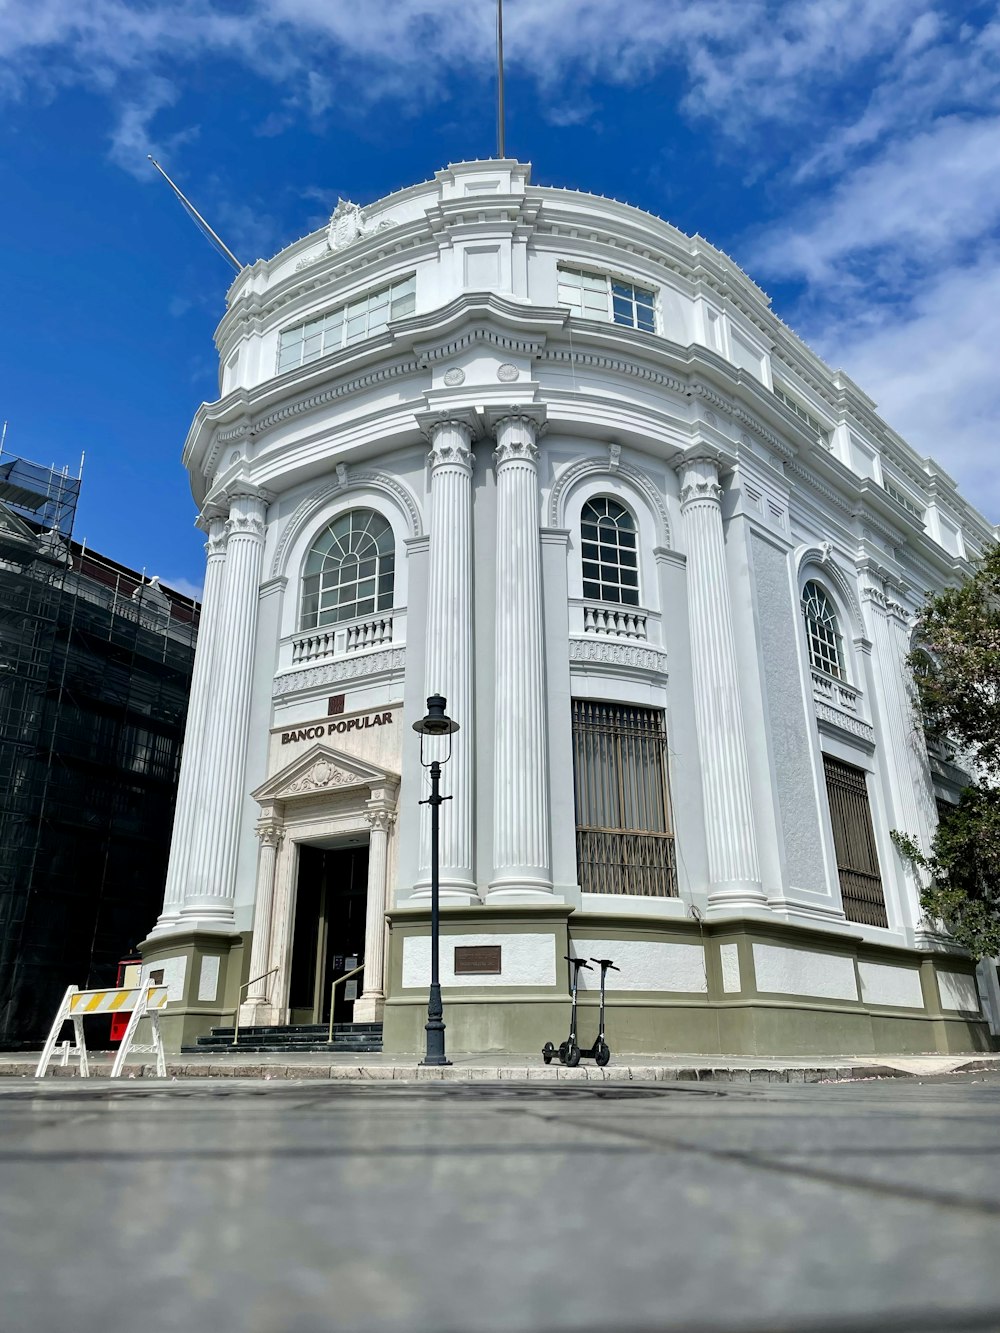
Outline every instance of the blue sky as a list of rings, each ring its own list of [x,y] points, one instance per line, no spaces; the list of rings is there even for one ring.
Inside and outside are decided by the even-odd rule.
[[[365,204],[448,163],[494,152],[493,0],[0,0],[0,212],[7,316],[0,329],[0,417],[9,419],[7,449],[39,462],[87,466],[76,533],[102,552],[192,591],[201,583],[203,555],[179,450],[196,407],[217,394],[213,334],[231,275],[145,162],[152,150],[242,259],[269,255],[326,220],[339,194]],[[993,522],[1000,512],[1000,4],[876,0],[506,0],[508,153],[533,162],[535,182],[579,187],[638,204],[730,252],[773,297],[775,310],[829,362],[846,369],[917,451],[935,456]]]

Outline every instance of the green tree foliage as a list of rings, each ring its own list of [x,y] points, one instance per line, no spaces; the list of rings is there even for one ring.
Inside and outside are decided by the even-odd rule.
[[[929,880],[920,897],[925,912],[976,958],[1000,954],[1000,670],[1000,545],[992,547],[963,585],[927,599],[918,626],[921,646],[910,658],[927,735],[946,740],[959,750],[976,779],[962,791],[958,804],[943,813],[929,856],[924,854],[910,836],[896,832],[892,838],[901,852],[925,871]]]

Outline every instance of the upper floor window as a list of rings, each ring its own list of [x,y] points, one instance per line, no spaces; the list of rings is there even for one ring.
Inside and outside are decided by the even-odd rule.
[[[601,319],[655,333],[655,293],[651,290],[602,274],[560,267],[558,271],[558,300],[586,318]]]
[[[805,584],[802,593],[802,607],[805,620],[810,666],[839,679],[845,678],[842,642],[835,610],[827,594],[817,583],[810,581]]]
[[[388,322],[412,314],[415,308],[415,274],[407,278],[360,296],[353,301],[297,327],[283,330],[280,335],[278,373],[299,366],[382,330]]]
[[[814,431],[819,441],[825,447],[829,447],[830,433],[816,418],[790,396],[780,385],[774,383],[773,390],[774,396],[793,412]]]
[[[303,576],[301,630],[307,630],[329,624],[352,620],[390,608],[393,601],[395,544],[391,527],[384,517],[370,510],[354,510],[335,519],[321,534],[307,554]]]
[[[638,605],[638,575],[637,536],[633,517],[621,504],[608,497],[597,497],[584,505],[581,515],[583,593],[587,598],[628,605]]]

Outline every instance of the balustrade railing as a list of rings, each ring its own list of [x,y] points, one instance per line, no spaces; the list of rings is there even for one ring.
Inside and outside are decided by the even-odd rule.
[[[860,716],[862,712],[860,704],[861,691],[844,681],[813,669],[812,674],[814,700],[830,705],[854,716]]]
[[[393,642],[393,617],[390,612],[344,624],[335,624],[297,634],[292,640],[292,663],[296,664],[359,651]]]
[[[626,607],[601,604],[585,603],[583,608],[584,616],[584,633],[620,637],[638,640],[647,640],[647,618],[644,612]]]

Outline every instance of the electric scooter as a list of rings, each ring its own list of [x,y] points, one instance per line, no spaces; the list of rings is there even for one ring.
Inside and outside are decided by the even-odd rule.
[[[593,1058],[596,1064],[601,1067],[605,1066],[609,1063],[611,1052],[605,1038],[605,979],[607,970],[621,970],[609,959],[591,959],[591,962],[598,964],[601,968],[600,991],[599,1032],[594,1044],[590,1049],[581,1052],[581,1058]]]
[[[589,963],[584,960],[566,955],[565,958],[573,968],[571,987],[571,1010],[569,1035],[566,1041],[562,1042],[557,1051],[552,1042],[546,1042],[542,1050],[542,1056],[545,1063],[549,1065],[557,1054],[561,1063],[570,1067],[578,1067],[582,1055],[577,1036],[577,1000],[579,972],[581,968],[592,970]]]

